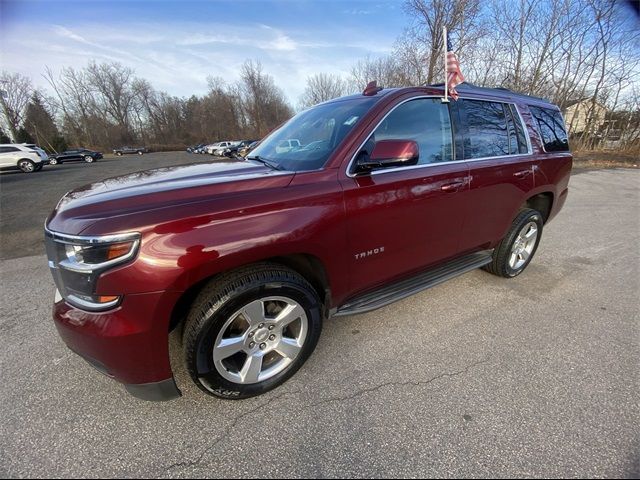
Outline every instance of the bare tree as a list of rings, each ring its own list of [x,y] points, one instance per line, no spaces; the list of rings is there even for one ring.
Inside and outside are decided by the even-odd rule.
[[[261,62],[248,60],[243,65],[241,69],[241,78],[238,84],[238,91],[251,135],[259,137],[263,136],[276,126],[291,116],[292,112],[286,101],[283,93],[275,84],[272,77],[262,72]]]
[[[443,28],[447,27],[448,31],[455,35],[456,51],[464,51],[466,47],[475,42],[483,35],[484,31],[482,27],[481,16],[480,0],[406,0],[404,5],[408,15],[414,19],[413,25],[405,34],[413,39],[410,43],[417,43],[422,45],[422,49],[425,60],[426,72],[424,76],[426,83],[432,83],[444,78],[443,53]]]
[[[347,92],[348,87],[347,83],[341,76],[323,73],[318,73],[307,78],[307,84],[304,92],[299,99],[299,104],[300,108],[307,108],[317,104],[323,102],[342,96]]]
[[[3,70],[0,76],[0,102],[2,105],[4,120],[14,141],[16,141],[18,131],[23,121],[26,108],[34,91],[32,84],[30,79],[17,73],[13,74]]]

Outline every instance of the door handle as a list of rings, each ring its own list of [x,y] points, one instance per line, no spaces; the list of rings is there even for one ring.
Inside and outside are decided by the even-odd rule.
[[[441,190],[448,193],[452,193],[458,191],[458,189],[464,185],[464,182],[459,181],[461,182],[455,182],[447,184],[441,186]]]
[[[516,178],[522,179],[526,177],[531,174],[531,170],[522,170],[524,171],[520,171],[513,174]]]

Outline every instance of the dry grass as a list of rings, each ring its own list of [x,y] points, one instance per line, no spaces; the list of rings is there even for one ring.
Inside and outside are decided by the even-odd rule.
[[[574,151],[574,168],[581,169],[593,169],[616,168],[639,168],[640,162],[640,155],[622,152],[606,151]]]

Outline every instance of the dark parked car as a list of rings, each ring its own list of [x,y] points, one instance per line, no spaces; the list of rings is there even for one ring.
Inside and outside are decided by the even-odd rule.
[[[92,163],[104,157],[102,153],[82,148],[78,148],[65,151],[59,154],[53,155],[49,157],[49,164],[52,165],[60,164],[68,162],[83,161],[87,163]]]
[[[120,156],[126,154],[133,154],[144,155],[142,154],[147,153],[150,151],[145,147],[135,147],[126,146],[118,148],[117,148],[113,150],[113,153],[118,156]]]
[[[226,148],[224,151],[224,156],[229,157],[234,157],[239,156],[239,151],[242,149],[248,148],[251,144],[257,142],[254,140],[245,140]]]
[[[189,153],[196,153],[206,145],[207,144],[202,143],[196,145],[187,147],[186,151]]]
[[[260,141],[254,141],[249,144],[243,147],[238,150],[237,155],[244,158],[245,157],[254,149],[259,145]]]
[[[45,231],[48,260],[57,288],[52,314],[59,333],[70,348],[107,375],[125,384],[130,393],[143,399],[164,400],[179,397],[169,358],[169,331],[181,329],[185,364],[194,383],[207,394],[235,400],[261,394],[281,385],[299,369],[315,349],[325,318],[368,312],[479,267],[495,275],[512,279],[524,271],[534,256],[546,224],[558,214],[567,199],[572,160],[560,108],[544,100],[500,90],[460,86],[458,101],[442,102],[443,89],[436,86],[369,91],[322,104],[300,113],[264,139],[246,160],[185,165],[139,172],[86,186],[65,195],[47,219]],[[518,292],[508,299],[517,315]],[[473,303],[474,291],[469,291],[468,304]]]

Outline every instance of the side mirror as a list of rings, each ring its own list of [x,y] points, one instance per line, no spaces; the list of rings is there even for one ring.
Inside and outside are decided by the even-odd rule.
[[[363,156],[357,160],[357,167],[360,172],[393,167],[417,165],[419,158],[419,148],[417,142],[410,140],[381,140],[376,143],[369,157]]]

